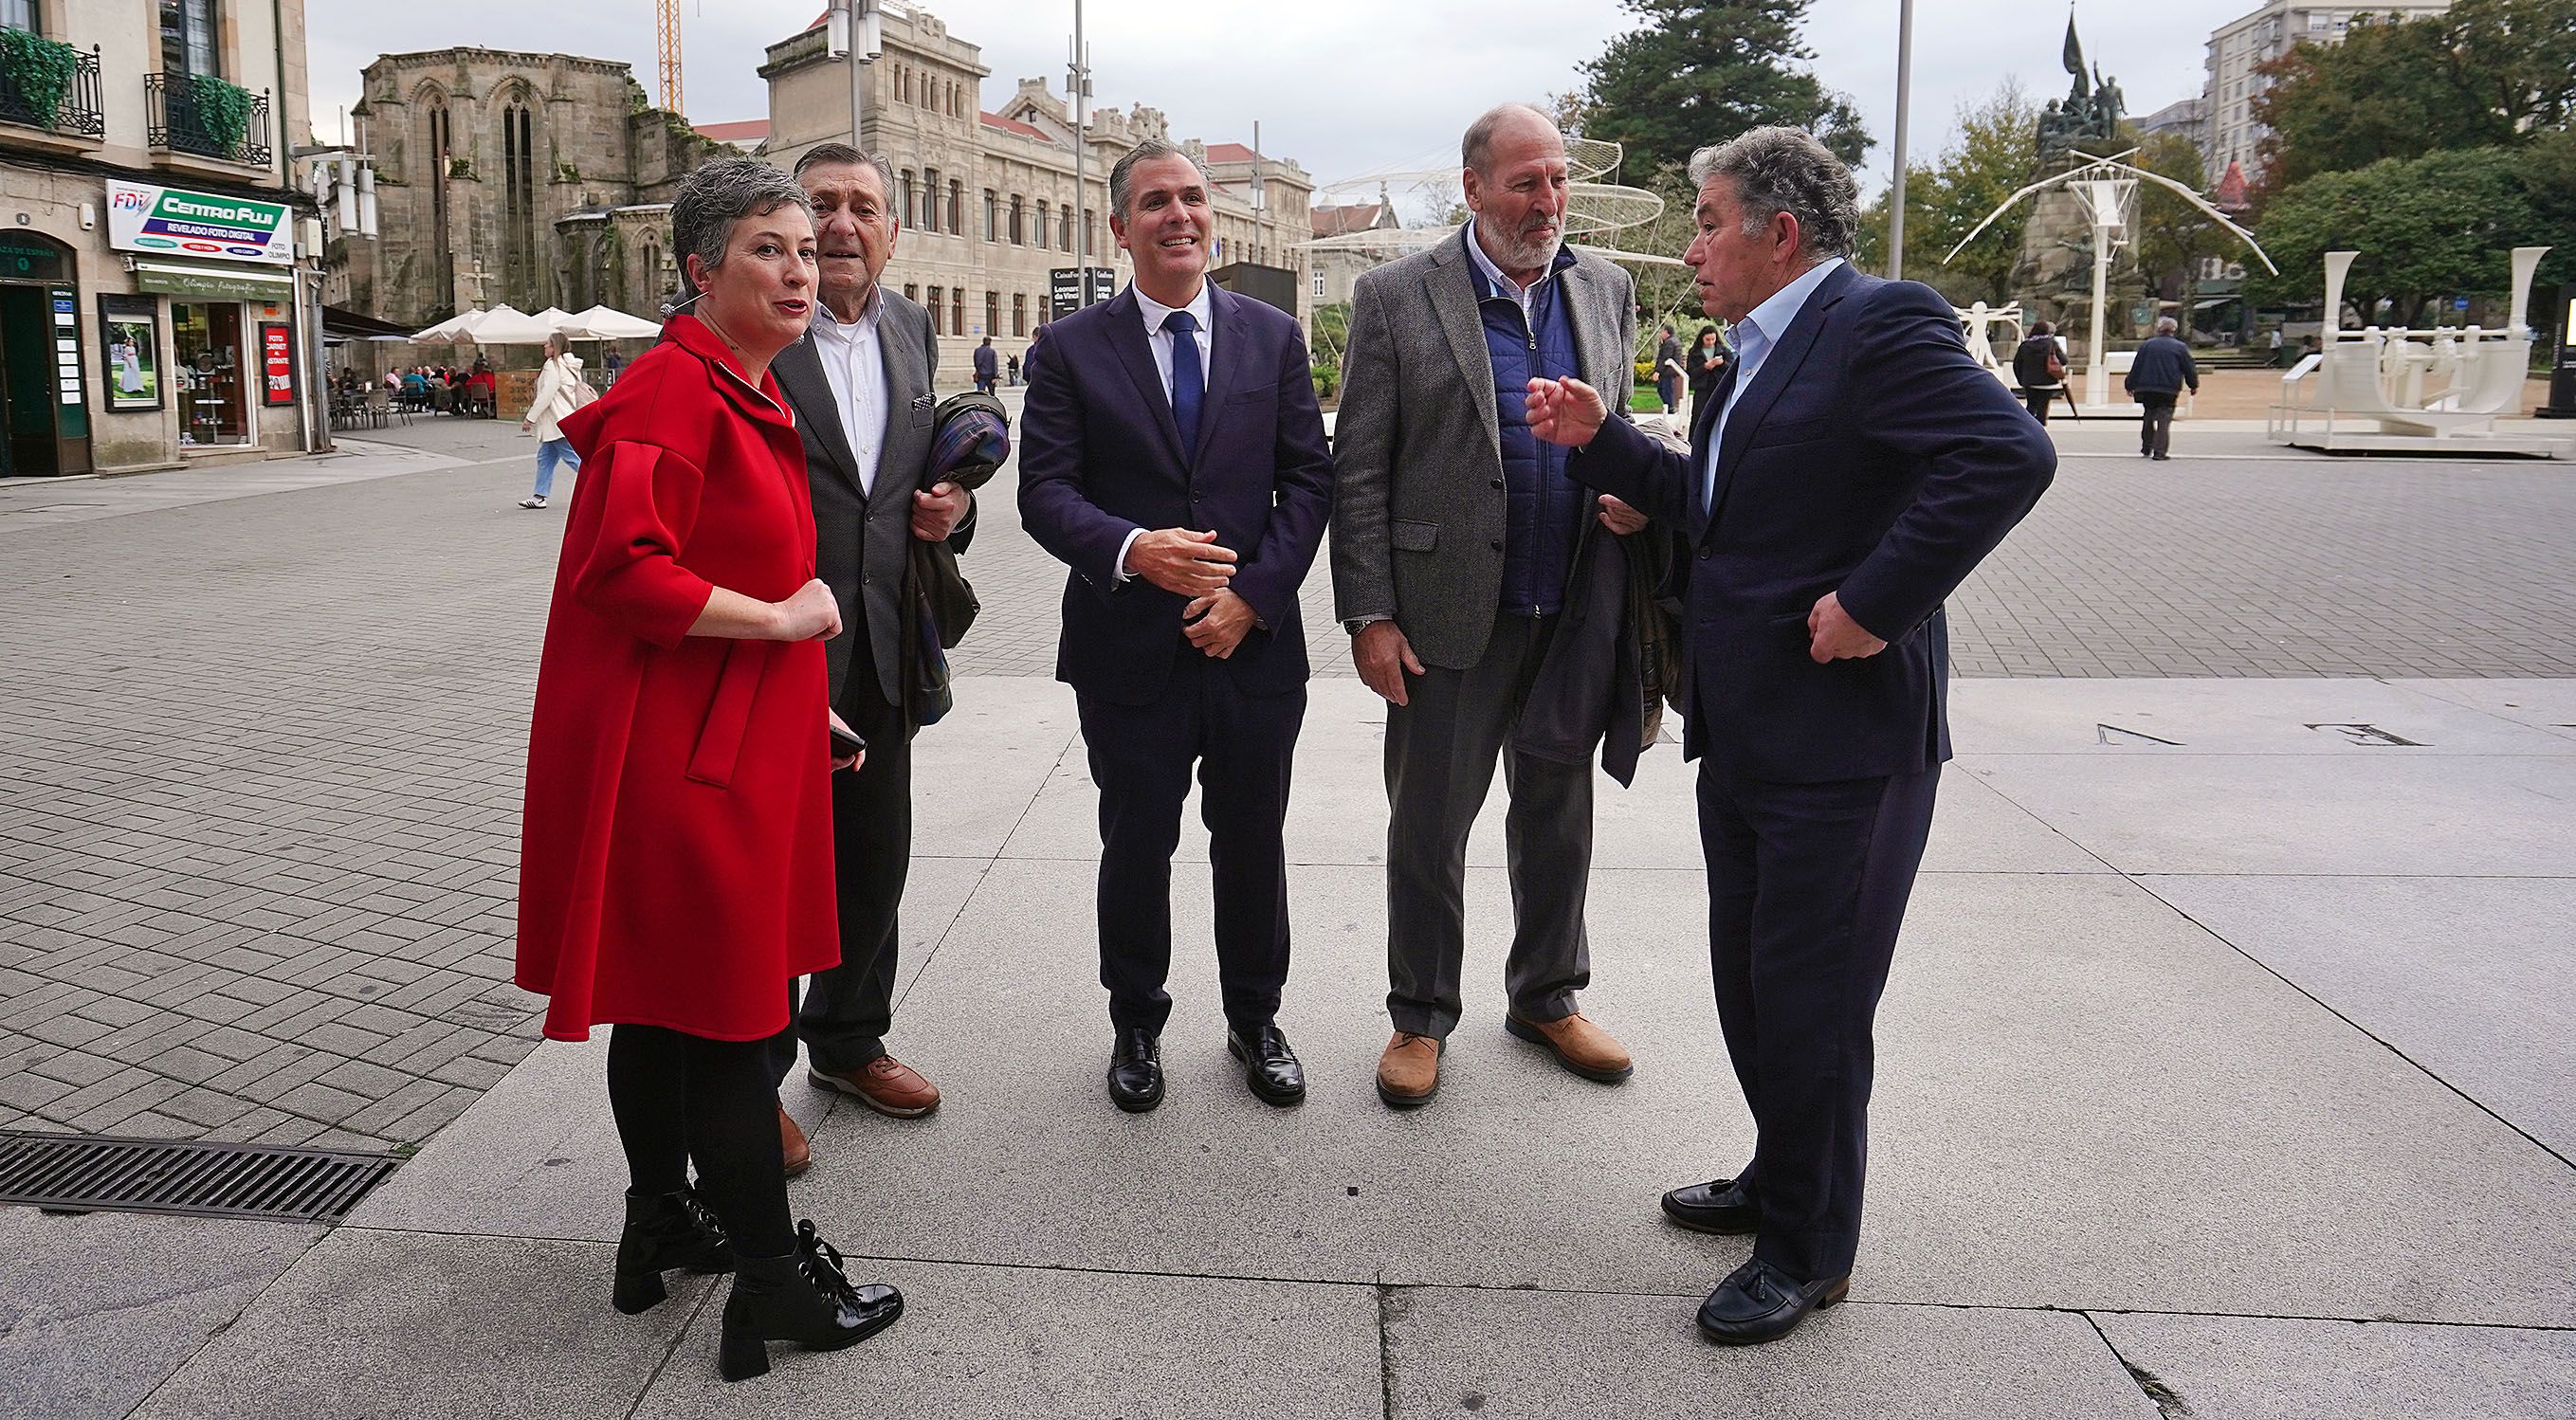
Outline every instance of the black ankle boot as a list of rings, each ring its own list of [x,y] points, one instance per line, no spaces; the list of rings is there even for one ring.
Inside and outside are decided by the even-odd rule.
[[[632,1316],[665,1301],[667,1293],[660,1274],[676,1268],[703,1275],[732,1271],[736,1261],[720,1222],[691,1189],[663,1194],[641,1196],[630,1190],[626,1196],[626,1218],[616,1258],[612,1303],[619,1312]]]
[[[840,1255],[807,1220],[800,1222],[796,1251],[774,1258],[742,1258],[723,1314],[719,1367],[725,1381],[740,1381],[768,1372],[767,1341],[790,1341],[814,1351],[846,1348],[884,1329],[902,1314],[901,1293],[886,1284],[853,1285],[846,1279]]]

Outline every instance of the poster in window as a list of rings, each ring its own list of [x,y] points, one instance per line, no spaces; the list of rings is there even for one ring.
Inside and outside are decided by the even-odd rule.
[[[103,360],[102,383],[106,408],[111,412],[161,410],[164,402],[158,356],[158,302],[153,297],[99,296]]]
[[[293,349],[288,326],[282,323],[263,323],[259,326],[264,405],[273,406],[291,405],[296,401]]]

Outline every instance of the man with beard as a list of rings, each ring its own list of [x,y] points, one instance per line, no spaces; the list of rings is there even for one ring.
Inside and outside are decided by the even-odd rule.
[[[1576,569],[1645,520],[1616,499],[1592,496],[1565,476],[1566,451],[1533,440],[1522,408],[1530,380],[1578,376],[1624,390],[1631,382],[1634,283],[1622,269],[1562,244],[1570,175],[1562,134],[1535,108],[1510,103],[1479,116],[1462,139],[1463,188],[1474,219],[1435,248],[1362,275],[1354,291],[1336,454],[1332,557],[1336,601],[1361,678],[1389,703],[1383,758],[1390,805],[1387,942],[1393,1034],[1377,1069],[1377,1091],[1391,1108],[1420,1107],[1436,1094],[1446,1041],[1462,1016],[1464,850],[1500,757],[1511,802],[1505,826],[1516,929],[1505,966],[1509,1030],[1585,1079],[1615,1084],[1633,1069],[1626,1049],[1578,1010],[1576,993],[1590,982],[1584,912],[1594,812],[1588,747],[1572,755],[1534,753],[1525,735],[1551,647],[1569,622]],[[1607,712],[1612,685],[1575,687]]]
[[[902,619],[912,613],[910,540],[949,541],[961,553],[972,533],[971,493],[946,483],[925,491],[919,485],[930,455],[935,341],[925,309],[877,282],[899,234],[886,162],[847,145],[830,142],[806,152],[795,176],[815,205],[819,305],[805,338],[781,352],[772,365],[803,439],[818,540],[817,573],[838,599],[845,632],[827,644],[833,716],[868,743],[859,769],[832,776],[841,965],[812,976],[789,1029],[772,1040],[772,1064],[781,1083],[794,1067],[800,1035],[809,1054],[809,1083],[850,1095],[881,1114],[906,1119],[929,1114],[941,1101],[936,1087],[885,1051],[899,938],[898,916],[911,846],[909,723],[903,706],[914,668],[902,664]],[[791,1174],[803,1166],[806,1144],[782,1108],[781,1119]]]

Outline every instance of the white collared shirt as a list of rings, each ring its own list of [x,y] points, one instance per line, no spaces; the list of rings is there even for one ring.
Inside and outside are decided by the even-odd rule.
[[[1176,309],[1189,311],[1198,328],[1192,333],[1194,350],[1200,364],[1202,398],[1201,417],[1204,421],[1212,361],[1212,301],[1209,284],[1203,280],[1189,305],[1177,308],[1164,305],[1131,284],[1167,402],[1172,401],[1175,335],[1164,328],[1164,320]],[[1125,559],[1134,542],[1146,529],[1133,529],[1121,542],[1112,573],[1113,581],[1122,583],[1131,577]]]
[[[857,465],[856,472],[863,495],[872,495],[884,442],[888,416],[888,391],[878,327],[884,304],[881,292],[872,289],[857,321],[844,324],[818,300],[810,327],[816,350],[835,398],[837,411]]]
[[[1533,307],[1537,291],[1552,278],[1556,270],[1556,252],[1551,252],[1537,279],[1525,288],[1516,283],[1495,264],[1485,251],[1476,233],[1477,219],[1471,219],[1468,226],[1465,243],[1472,260],[1497,290],[1515,300],[1523,312],[1525,323],[1534,324],[1535,318]]]
[[[1766,300],[1732,327],[1736,368],[1729,394],[1713,424],[1703,471],[1703,510],[1713,503],[1715,479],[1726,425],[1733,409],[1753,383],[1770,352],[1802,312],[1815,291],[1834,270],[1845,263],[1836,256],[1809,269]]]

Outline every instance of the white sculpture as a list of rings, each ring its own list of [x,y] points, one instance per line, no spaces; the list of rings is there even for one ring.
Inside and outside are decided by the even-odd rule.
[[[1963,325],[1963,335],[1969,350],[1980,366],[2011,388],[2018,388],[2018,383],[2006,360],[1999,360],[1995,352],[1994,327],[2000,324],[2009,332],[2002,343],[2006,351],[2016,350],[2024,336],[2021,307],[2017,302],[2000,308],[1991,308],[1981,300],[1964,309],[1953,306]]]
[[[2536,268],[2549,247],[2520,247],[2511,253],[2511,324],[2504,329],[2339,328],[2344,283],[2357,251],[2328,252],[2325,257],[2325,322],[2320,349],[2282,376],[2281,393],[2266,425],[2272,442],[2329,451],[2394,451],[2522,454],[2553,458],[2568,457],[2570,440],[2496,432],[2495,419],[2515,411],[2529,368],[2534,333],[2523,320]]]

